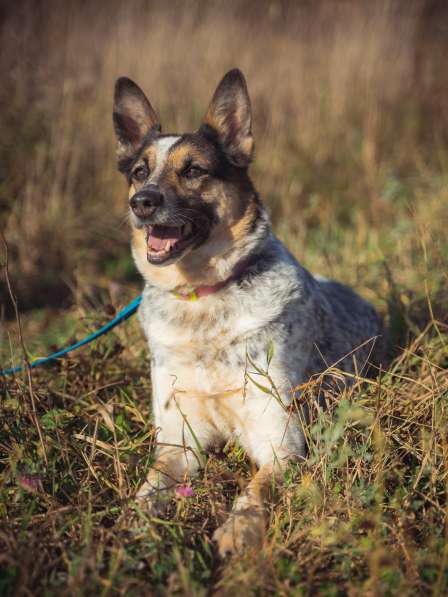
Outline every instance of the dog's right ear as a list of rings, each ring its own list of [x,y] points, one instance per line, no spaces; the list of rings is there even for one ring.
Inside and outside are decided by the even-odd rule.
[[[114,127],[118,142],[117,152],[119,157],[123,157],[133,152],[139,147],[150,130],[160,131],[160,127],[159,120],[154,110],[140,87],[127,77],[120,77],[116,82],[115,87],[113,115]]]

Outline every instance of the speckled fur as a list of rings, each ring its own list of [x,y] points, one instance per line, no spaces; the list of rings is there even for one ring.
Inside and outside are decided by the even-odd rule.
[[[221,444],[236,437],[259,468],[257,475],[238,499],[228,521],[215,534],[221,555],[259,543],[263,535],[263,502],[269,482],[291,458],[305,457],[304,436],[300,424],[288,408],[295,394],[294,388],[335,365],[341,370],[353,373],[365,368],[376,339],[381,332],[380,320],[372,307],[347,287],[312,275],[300,265],[273,233],[266,211],[254,193],[247,205],[256,205],[255,213],[250,218],[243,210],[233,227],[245,217],[249,222],[211,257],[206,252],[213,243],[213,235],[203,247],[189,254],[178,264],[161,269],[163,276],[147,265],[145,242],[134,232],[133,255],[145,281],[142,304],[138,314],[150,348],[154,415],[159,444],[156,463],[138,494],[140,503],[151,509],[160,488],[166,488],[196,472],[201,463],[198,444],[204,449]],[[203,271],[204,283],[226,279],[238,263],[246,263],[245,269],[221,290],[194,302],[178,300],[171,290],[180,286],[191,269],[193,280],[198,283],[198,272]],[[276,389],[272,396],[259,389],[253,380],[264,386],[268,383],[255,369],[266,370],[269,346],[275,347],[268,371]],[[252,144],[245,139],[242,147],[252,152]],[[213,121],[208,112],[207,124]]]

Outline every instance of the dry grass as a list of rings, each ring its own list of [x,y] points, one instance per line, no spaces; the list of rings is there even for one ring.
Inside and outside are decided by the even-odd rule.
[[[166,131],[196,128],[216,83],[225,70],[237,65],[246,72],[254,105],[257,154],[252,177],[270,208],[276,230],[308,268],[352,284],[385,314],[390,325],[391,368],[369,383],[359,379],[351,389],[335,397],[328,412],[316,412],[308,437],[309,455],[306,465],[288,470],[284,490],[275,494],[265,549],[230,563],[218,563],[209,538],[223,511],[252,470],[239,446],[227,446],[225,459],[213,454],[195,485],[195,497],[171,500],[166,520],[140,518],[141,532],[129,533],[125,514],[136,486],[150,465],[155,436],[149,405],[150,386],[146,349],[136,321],[132,321],[89,348],[55,366],[1,381],[0,426],[0,593],[5,594],[243,594],[444,594],[448,593],[447,492],[448,467],[447,300],[447,153],[448,111],[444,102],[446,41],[438,27],[446,13],[435,2],[362,2],[314,3],[236,1],[136,2],[124,3],[41,3],[21,2],[6,11],[1,31],[2,111],[0,154],[0,228],[8,241],[11,279],[21,307],[25,341],[31,356],[39,356],[109,319],[112,310],[134,295],[140,286],[129,256],[124,183],[115,171],[111,116],[111,91],[115,77],[126,73],[142,85],[161,114]],[[5,366],[21,352],[13,318],[3,322],[1,354]],[[12,313],[4,283],[0,282],[5,315]],[[311,386],[302,395],[312,403]]]

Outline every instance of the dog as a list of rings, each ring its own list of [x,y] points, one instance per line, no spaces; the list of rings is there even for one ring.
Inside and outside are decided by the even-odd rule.
[[[301,418],[293,415],[291,407],[299,386],[336,364],[339,370],[354,375],[365,367],[375,341],[381,334],[381,321],[374,308],[347,287],[328,279],[315,277],[302,267],[273,233],[268,214],[247,172],[254,152],[250,101],[244,75],[237,69],[229,71],[219,83],[200,127],[191,134],[162,134],[159,119],[142,90],[126,76],[116,81],[113,119],[117,142],[118,169],[128,178],[133,257],[145,283],[139,317],[150,348],[154,420],[159,434],[155,462],[136,497],[141,507],[154,512],[161,490],[169,490],[200,469],[203,451],[236,437],[259,469],[238,498],[226,522],[213,533],[221,557],[262,544],[265,526],[265,503],[270,484],[280,478],[289,461],[305,458],[305,441]],[[266,392],[266,381],[258,375],[267,369],[272,391]],[[331,371],[325,378],[332,384]]]

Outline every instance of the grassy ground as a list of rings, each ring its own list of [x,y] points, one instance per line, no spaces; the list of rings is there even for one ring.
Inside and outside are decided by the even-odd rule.
[[[236,2],[134,3],[57,4],[23,2],[6,12],[1,32],[3,82],[0,157],[0,223],[8,248],[10,282],[18,299],[24,340],[29,356],[35,358],[84,335],[106,321],[139,291],[140,283],[129,256],[124,183],[116,172],[110,115],[113,78],[126,73],[140,83],[162,115],[166,130],[184,130],[197,125],[216,83],[227,68],[238,66],[246,72],[254,105],[257,154],[252,177],[272,213],[275,230],[307,268],[352,285],[382,312],[389,326],[389,367],[372,380],[357,379],[352,388],[334,397],[327,412],[316,411],[307,433],[309,455],[306,464],[288,469],[283,488],[274,488],[265,547],[229,562],[218,562],[210,537],[253,469],[237,444],[210,456],[199,477],[191,482],[195,495],[170,500],[165,519],[140,516],[136,531],[127,524],[134,491],[150,466],[156,434],[151,422],[149,360],[143,337],[135,319],[62,362],[0,381],[0,595],[166,594],[403,595],[448,593],[448,442],[446,433],[448,421],[448,243],[446,235],[448,220],[448,113],[441,94],[448,80],[442,58],[447,46],[424,2],[409,2],[405,12],[398,3],[342,3]],[[18,328],[4,278],[0,284],[3,318],[1,331],[0,362],[4,367],[23,358]],[[313,385],[305,387],[301,399],[313,404]]]

